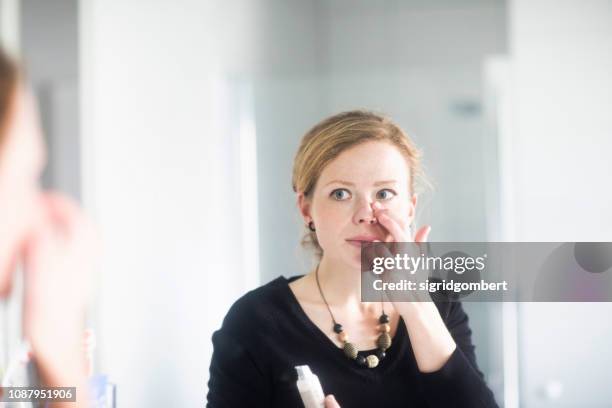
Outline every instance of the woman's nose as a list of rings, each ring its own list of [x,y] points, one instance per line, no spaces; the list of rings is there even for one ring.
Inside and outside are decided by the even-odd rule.
[[[363,218],[359,219],[359,223],[365,223],[374,224],[376,221],[377,220],[373,217],[366,217],[368,218]]]
[[[377,222],[370,202],[364,202],[360,204],[360,208],[356,212],[354,218],[355,223],[360,224],[373,224]]]

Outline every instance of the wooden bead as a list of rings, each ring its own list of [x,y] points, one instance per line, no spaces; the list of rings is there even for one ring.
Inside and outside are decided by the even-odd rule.
[[[343,343],[348,341],[348,336],[345,331],[343,331],[338,334],[338,339]]]
[[[389,324],[387,323],[385,323],[380,325],[380,331],[385,333],[389,333],[391,329]]]
[[[366,357],[366,361],[369,368],[374,368],[379,364],[379,360],[377,356],[372,354]]]
[[[385,350],[389,348],[391,344],[391,338],[389,334],[387,333],[383,333],[378,337],[377,341],[377,345],[379,349]]]
[[[358,351],[356,347],[351,343],[350,342],[346,342],[343,347],[345,355],[351,359],[355,359],[358,355]]]
[[[380,317],[379,320],[380,324],[389,323],[389,316],[383,313]]]
[[[333,325],[333,331],[336,333],[341,333],[343,330],[343,328],[341,324],[337,323]]]

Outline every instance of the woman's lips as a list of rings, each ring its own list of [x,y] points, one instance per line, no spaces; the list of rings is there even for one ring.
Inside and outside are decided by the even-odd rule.
[[[378,237],[372,236],[358,236],[347,239],[346,240],[350,245],[361,248],[362,242],[364,242],[368,243],[376,241],[380,241]]]

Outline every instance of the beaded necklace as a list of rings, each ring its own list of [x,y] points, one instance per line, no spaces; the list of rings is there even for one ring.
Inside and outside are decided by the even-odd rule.
[[[315,275],[318,288],[321,296],[330,314],[333,324],[333,331],[338,334],[338,338],[343,344],[343,350],[345,355],[356,362],[361,367],[375,368],[386,355],[386,351],[391,345],[389,317],[385,314],[383,303],[381,300],[382,313],[379,319],[379,328],[380,334],[377,340],[377,350],[375,354],[371,354],[366,357],[358,354],[359,352],[355,345],[349,341],[349,339],[341,324],[336,321],[329,305],[322,291],[318,276],[319,265],[317,265]]]

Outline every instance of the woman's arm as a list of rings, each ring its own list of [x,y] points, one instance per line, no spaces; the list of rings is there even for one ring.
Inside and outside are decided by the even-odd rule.
[[[418,367],[421,372],[422,383],[426,397],[432,407],[459,407],[482,408],[497,407],[493,394],[486,385],[483,375],[478,368],[471,338],[471,330],[468,324],[468,318],[459,301],[444,305],[449,307],[448,317],[443,320],[434,302],[400,303],[402,317],[405,321]]]
[[[412,347],[419,371],[425,373],[437,371],[448,361],[451,355],[456,350],[456,344],[451,334],[447,328],[438,310],[433,301],[425,301],[423,302],[397,302],[394,305],[402,317],[406,325]]]
[[[430,300],[407,302],[398,301],[393,303],[405,322],[418,368],[420,372],[426,397],[432,407],[458,407],[481,408],[497,407],[493,394],[485,384],[483,374],[478,370],[471,338],[471,331],[468,324],[468,318],[458,301],[446,305],[450,308],[444,320],[435,303]],[[406,220],[395,220],[387,210],[377,201],[372,206],[378,221],[389,233],[385,242],[410,242],[421,243],[426,242],[431,228],[427,226],[420,229],[412,238],[406,227]]]

